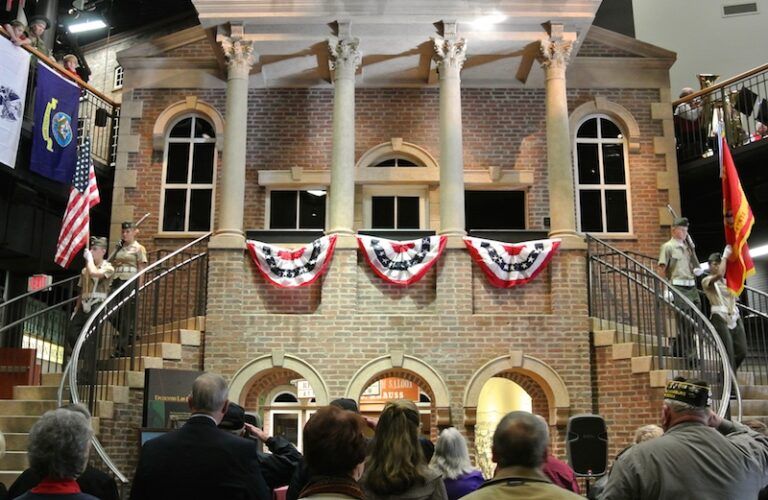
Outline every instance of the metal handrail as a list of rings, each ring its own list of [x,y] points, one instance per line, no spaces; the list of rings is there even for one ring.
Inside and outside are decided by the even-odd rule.
[[[65,375],[60,382],[58,390],[58,406],[64,404],[64,396],[65,383],[69,382],[71,401],[76,404],[80,402],[76,369],[71,369],[78,366],[78,361],[84,344],[94,325],[94,323],[98,318],[100,324],[106,321],[110,314],[117,309],[112,302],[119,298],[123,298],[125,290],[138,284],[141,290],[156,280],[151,280],[146,283],[142,283],[144,276],[151,271],[155,270],[174,257],[180,254],[189,248],[209,238],[211,233],[209,232],[154,262],[129,279],[114,291],[93,311],[84,325],[78,337],[69,361],[65,368]],[[127,483],[128,479],[123,475],[94,435],[92,439],[96,452],[116,477],[123,483]],[[163,273],[165,275],[178,268],[178,265]],[[198,254],[192,257],[188,262],[195,260],[202,255]],[[131,293],[136,294],[135,288]]]
[[[52,305],[38,311],[30,315],[24,317],[6,325],[0,328],[0,334],[7,330],[18,325],[22,324],[27,321],[37,317],[45,313],[49,312],[69,303],[76,302],[78,297],[75,296]]]
[[[717,411],[719,416],[725,417],[728,412],[731,387],[733,385],[738,403],[738,419],[741,419],[741,396],[737,381],[730,364],[726,349],[711,323],[698,308],[686,297],[677,290],[666,280],[638,260],[598,238],[588,234],[587,241],[601,245],[610,250],[609,254],[597,254],[593,252],[591,244],[588,258],[590,263],[594,262],[610,268],[611,272],[617,273],[636,283],[640,284],[643,289],[653,291],[653,299],[658,309],[654,312],[657,316],[659,306],[670,307],[680,313],[679,317],[694,325],[700,325],[705,330],[701,332],[691,329],[694,335],[707,335],[707,339],[714,344],[723,373],[728,375],[723,378],[723,386]],[[621,257],[643,272],[643,277],[663,286],[652,288],[624,268],[609,263],[599,257],[609,255]],[[655,290],[663,290],[665,294],[671,293],[675,301],[668,301]],[[663,368],[664,357],[661,352],[661,344],[657,356]],[[595,288],[590,279],[590,299]],[[682,303],[689,311],[684,313],[682,308],[676,305]],[[590,300],[590,310],[594,307]]]
[[[0,303],[0,315],[3,309],[20,300],[35,294],[38,293],[49,291],[53,288],[61,285],[67,283],[77,280],[80,276],[76,275],[60,281],[51,283],[50,285],[42,289],[30,291],[20,295],[14,297],[4,302]]]

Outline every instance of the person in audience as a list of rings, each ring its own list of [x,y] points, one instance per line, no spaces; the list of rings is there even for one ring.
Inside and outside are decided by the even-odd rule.
[[[89,420],[81,413],[62,408],[45,413],[33,426],[29,434],[28,458],[31,468],[37,471],[43,478],[39,484],[17,498],[21,500],[39,500],[57,498],[72,500],[98,500],[93,496],[82,492],[75,479],[83,473],[88,463],[90,444],[93,433]]]
[[[759,492],[768,482],[768,437],[760,435],[744,425],[723,419],[709,408],[710,392],[707,382],[677,377],[666,385],[662,410],[662,423],[665,433],[661,436],[635,446],[615,462],[601,500],[637,499],[642,500],[743,500],[757,498]]]
[[[674,111],[674,115],[689,121],[694,121],[698,120],[703,108],[700,98],[695,98],[677,106]],[[693,88],[689,87],[684,87],[679,94],[679,99],[682,99],[691,95],[695,92]]]
[[[532,500],[565,500],[583,498],[551,483],[541,470],[549,442],[547,425],[543,420],[530,413],[522,411],[514,411],[503,417],[494,433],[492,445],[492,457],[497,466],[494,477],[486,482],[477,490],[463,498],[470,500],[521,499]]]
[[[298,463],[302,460],[302,455],[291,442],[282,436],[271,437],[257,426],[247,423],[245,411],[241,406],[230,402],[228,409],[221,422],[219,428],[241,437],[266,445],[270,453],[258,452],[259,465],[265,481],[270,489],[278,488],[288,484]]]
[[[83,493],[86,493],[102,500],[119,500],[120,498],[116,482],[111,476],[105,473],[100,470],[88,465],[83,473],[76,477],[76,481]],[[18,477],[10,488],[8,495],[9,499],[17,498],[36,486],[44,479],[42,473],[32,468],[28,468]],[[83,415],[91,423],[91,415],[87,408],[81,404],[71,404],[61,408]]]
[[[4,28],[9,35],[12,42],[15,46],[28,45],[30,42],[26,30],[24,23],[19,20],[14,20],[10,23],[4,25]]]
[[[557,458],[551,453],[551,446],[548,445],[545,454],[544,462],[542,466],[542,471],[550,480],[554,484],[569,491],[576,493],[580,493],[580,489],[574,472],[568,464]],[[545,426],[549,434],[549,427],[543,416],[535,415]],[[548,433],[547,440],[550,442]]]
[[[68,73],[69,72],[71,75],[79,78],[79,73],[78,75],[77,68],[79,67],[79,63],[77,57],[73,54],[66,54],[62,59],[62,65]]]
[[[50,57],[50,52],[42,38],[45,31],[50,28],[50,22],[45,16],[39,15],[34,15],[29,20],[28,36],[29,46],[35,49],[44,55]]]
[[[430,463],[434,455],[435,451],[435,446],[430,439],[423,435],[419,437],[419,443],[422,449],[422,453],[423,453],[426,463]]]
[[[466,441],[462,434],[454,426],[443,430],[439,436],[434,451],[430,466],[443,477],[448,499],[455,500],[460,498],[475,490],[483,483],[484,479],[481,472],[472,466]]]
[[[398,400],[387,403],[379,418],[369,457],[366,462],[364,475],[360,481],[367,500],[390,499],[416,499],[447,500],[447,494],[441,475],[428,467],[418,440],[420,421],[418,409],[412,401]]]
[[[148,441],[142,447],[132,486],[130,498],[134,500],[163,500],[174,498],[189,500],[206,500],[217,499],[240,500],[251,499],[270,500],[272,496],[259,468],[256,444],[252,441],[232,435],[217,428],[229,406],[227,383],[221,376],[211,373],[204,373],[195,380],[188,402],[192,415],[183,427]]]
[[[148,261],[146,249],[136,240],[139,229],[132,221],[126,221],[121,224],[121,240],[114,255],[110,260],[116,269],[112,283],[112,292],[119,288],[127,281],[147,266]],[[136,317],[136,298],[128,300],[125,307],[114,316],[109,319],[118,331],[117,345],[111,357],[123,357],[128,354],[127,349],[134,336],[134,324]],[[122,293],[129,294],[131,290],[126,290]]]
[[[364,435],[366,424],[361,416],[351,411],[347,411],[335,406],[329,405],[318,410],[305,425],[303,432],[305,457],[310,473],[309,481],[299,494],[299,498],[316,500],[323,499],[366,499],[358,483],[362,474],[368,441]]]

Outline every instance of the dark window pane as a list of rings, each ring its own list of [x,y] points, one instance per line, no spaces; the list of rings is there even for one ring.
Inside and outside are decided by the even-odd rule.
[[[607,232],[629,232],[628,220],[627,201],[626,191],[622,190],[607,190],[605,195],[606,201]]]
[[[466,191],[465,196],[466,230],[478,229],[525,229],[525,193],[521,191]]]
[[[420,166],[420,165],[412,161],[402,158],[398,158],[397,163],[398,167],[416,167]]]
[[[372,166],[377,167],[395,167],[396,165],[397,159],[394,158],[390,159],[384,160]]]
[[[272,431],[273,436],[281,436],[296,446],[298,445],[299,421],[298,423],[299,416],[296,414],[273,414],[274,429]]]
[[[189,226],[189,231],[209,231],[211,223],[211,213],[212,189],[197,189],[191,191],[190,203]]]
[[[297,403],[299,402],[297,398],[297,397],[292,394],[286,393],[282,393],[277,396],[274,400],[274,402],[279,403]]]
[[[394,209],[395,203],[395,197],[391,196],[375,196],[371,198],[372,212],[372,228],[385,229],[394,229],[395,227]]]
[[[297,210],[296,201],[297,191],[272,191],[270,197],[270,229],[296,229]]]
[[[213,169],[215,154],[215,143],[198,143],[193,145],[192,183],[209,184],[213,182]]]
[[[168,143],[168,151],[166,177],[166,183],[187,183],[187,179],[189,158],[189,149],[190,145],[187,143]]]
[[[625,184],[625,168],[623,154],[623,144],[602,144],[604,175],[604,182],[607,184]]]
[[[325,229],[325,219],[326,195],[324,191],[318,190],[312,190],[310,191],[299,191],[300,200],[299,215],[299,229]]]
[[[578,178],[579,184],[600,184],[598,156],[598,144],[577,144]]]
[[[583,123],[579,129],[577,133],[577,137],[582,138],[597,138],[597,118],[592,118]]]
[[[201,118],[197,117],[195,120],[195,133],[194,137],[199,138],[215,138],[215,132],[211,124],[207,121]]]
[[[163,222],[163,231],[184,231],[184,223],[186,199],[186,189],[166,189],[165,194]]]
[[[603,232],[602,221],[601,198],[599,190],[580,190],[579,195],[581,221],[581,232]]]
[[[611,121],[607,119],[604,118],[600,119],[601,135],[602,138],[619,138],[621,132],[617,126]]]
[[[173,128],[170,134],[170,137],[185,137],[187,138],[191,136],[191,126],[192,118],[187,118],[182,120],[177,124]]]
[[[397,197],[397,229],[420,229],[419,204],[419,197]]]

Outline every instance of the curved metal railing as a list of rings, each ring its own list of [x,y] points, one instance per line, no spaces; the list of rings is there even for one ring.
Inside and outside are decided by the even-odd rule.
[[[91,313],[78,337],[58,390],[58,405],[65,404],[65,390],[68,383],[71,403],[85,403],[94,415],[98,401],[105,399],[110,385],[128,385],[131,373],[143,371],[142,359],[155,354],[152,347],[165,332],[185,327],[188,318],[205,315],[207,268],[207,241],[209,233],[158,259],[125,282]],[[127,483],[128,479],[122,473],[97,438],[93,437],[93,444],[95,451],[120,482]]]
[[[712,388],[713,407],[721,417],[728,413],[732,386],[738,403],[738,420],[741,416],[741,396],[723,344],[712,325],[700,309],[640,260],[591,235],[587,235],[589,271],[589,297],[590,315],[599,322],[598,329],[615,330],[618,342],[633,342],[637,345],[638,355],[651,357],[651,369],[671,371],[671,376],[679,375],[707,381]]]

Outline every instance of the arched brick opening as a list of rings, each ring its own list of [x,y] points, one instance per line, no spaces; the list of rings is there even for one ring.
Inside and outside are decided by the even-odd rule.
[[[257,410],[270,403],[264,399],[275,387],[289,385],[292,380],[302,378],[300,374],[292,370],[281,368],[273,368],[265,371],[252,380],[251,384],[247,386],[244,392],[244,397],[241,396],[242,405],[248,410]]]

